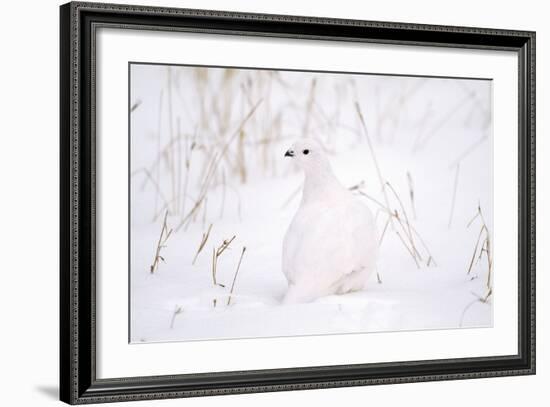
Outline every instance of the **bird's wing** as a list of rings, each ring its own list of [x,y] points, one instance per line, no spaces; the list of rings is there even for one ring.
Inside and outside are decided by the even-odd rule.
[[[363,260],[371,246],[373,226],[372,214],[362,203],[346,202],[345,204],[327,207],[314,208],[297,215],[291,227],[289,240],[292,244],[287,245],[287,257],[286,262],[293,271],[293,278],[297,280],[303,279],[308,280],[308,284],[314,284],[320,287],[330,285],[360,267]]]

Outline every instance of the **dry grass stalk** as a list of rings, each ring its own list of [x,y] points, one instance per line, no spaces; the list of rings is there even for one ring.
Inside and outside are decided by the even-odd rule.
[[[478,210],[476,214],[468,224],[467,227],[471,226],[475,220],[479,218],[481,222],[480,230],[474,247],[474,251],[471,258],[468,269],[467,274],[471,273],[475,259],[481,260],[482,256],[485,255],[487,262],[487,274],[486,285],[487,291],[484,302],[491,296],[492,292],[493,257],[492,249],[491,236],[483,215],[480,204],[478,204]],[[479,246],[481,241],[481,247]]]
[[[392,216],[394,215],[392,211],[385,205],[371,196],[360,190],[356,191],[362,196],[368,199],[378,205],[379,209],[387,213],[388,215]]]
[[[454,213],[456,199],[456,195],[458,186],[459,174],[460,168],[460,164],[459,162],[456,166],[453,191],[452,197],[451,208],[449,218],[448,227],[450,228],[452,224],[452,221]]]
[[[187,226],[195,220],[201,220],[195,213],[203,210],[203,195],[210,192],[214,183],[221,181],[222,169],[226,171],[227,182],[238,179],[244,182],[250,178],[250,167],[255,161],[260,163],[263,171],[275,175],[279,173],[278,162],[270,153],[270,147],[290,137],[282,132],[287,132],[286,119],[291,114],[298,123],[298,129],[309,135],[315,133],[322,137],[338,128],[351,132],[358,138],[364,139],[357,122],[352,126],[341,122],[342,100],[349,91],[348,84],[335,86],[335,108],[328,108],[319,102],[319,81],[308,81],[305,98],[296,97],[299,90],[295,83],[285,83],[275,72],[241,73],[230,69],[222,74],[221,82],[217,83],[214,75],[208,69],[198,68],[191,71],[194,90],[181,85],[183,72],[172,66],[166,70],[155,108],[159,110],[158,115],[159,126],[154,136],[154,161],[147,167],[157,185],[155,189],[157,194],[164,192],[164,204],[157,195],[154,211],[160,218],[166,208],[184,224],[175,224],[175,231]],[[246,128],[241,128],[226,153],[221,153],[240,119],[245,117],[249,109],[260,99],[264,101],[262,107],[262,121],[258,112],[247,121]],[[272,93],[277,87],[288,95],[288,102],[281,106],[270,103]],[[198,97],[198,115],[190,114],[188,96],[192,90]],[[188,146],[200,130],[200,141],[196,154],[189,154],[194,150]],[[187,196],[187,189],[191,189],[196,171],[199,185],[193,197]],[[193,162],[193,173],[189,174],[191,157]],[[258,154],[249,154],[249,148],[254,148]],[[358,98],[358,92],[354,87],[353,94]]]
[[[178,232],[181,227],[185,225],[188,221],[193,219],[195,217],[198,210],[201,206],[204,199],[204,195],[203,197],[196,200],[192,208],[188,214],[187,215],[179,224],[174,231]]]
[[[137,108],[141,105],[142,101],[138,99],[131,107],[130,109],[130,113],[134,112]]]
[[[203,211],[202,222],[203,228],[206,223],[207,214],[208,206],[208,197],[205,197],[203,207]]]
[[[182,198],[182,190],[181,192],[182,185],[182,181],[181,183],[183,169],[182,164],[183,164],[181,146],[181,122],[179,117],[177,117],[176,124],[176,133],[175,137],[176,141],[177,160],[176,179],[176,185],[177,191],[175,196],[176,200],[175,207],[175,214],[179,214],[182,199],[185,199],[185,197]]]
[[[486,286],[488,290],[486,297],[487,299],[492,293],[492,284],[493,262],[493,256],[492,252],[491,239],[489,231],[487,227],[480,207],[478,206],[481,219],[485,228],[486,233],[485,246],[484,244],[485,249],[484,249],[487,260],[488,273],[487,274]]]
[[[212,262],[212,279],[214,286],[218,286],[224,288],[225,288],[225,285],[218,282],[217,279],[217,265],[219,257],[224,253],[236,237],[235,235],[229,239],[225,239],[222,243],[218,248],[213,247]],[[213,299],[213,306],[216,307],[217,303],[217,299]],[[237,277],[235,275],[234,279]],[[243,252],[244,255],[244,249]],[[241,257],[242,260],[242,254]],[[239,264],[240,267],[240,261]],[[234,280],[233,283],[234,286]]]
[[[153,163],[147,168],[140,168],[132,172],[132,176],[142,172],[146,174],[140,187],[142,191],[150,180],[156,191],[155,199],[157,202],[154,212],[156,213],[154,220],[173,204],[171,212],[175,214],[180,212],[179,206],[182,199],[185,206],[185,199],[189,199],[185,193],[181,194],[181,188],[179,185],[181,182],[181,169],[173,168],[172,157],[172,149],[180,150],[181,139],[187,139],[183,135],[178,134],[169,140],[169,142],[162,147],[158,146],[159,151]],[[162,190],[160,180],[158,182],[151,174],[155,173],[155,177],[159,178],[159,173],[163,165],[170,171],[171,175],[177,177],[176,182],[178,186],[178,192],[169,199],[167,199]],[[175,164],[179,168],[181,165],[181,152],[175,155],[176,159]],[[159,195],[163,202],[163,206],[159,208],[158,202]],[[187,170],[185,174],[187,178],[189,170]]]
[[[176,167],[178,158],[177,156],[179,148],[167,150],[167,155],[166,162],[169,168],[171,185],[172,197],[174,197],[176,209],[172,213],[177,214],[178,208],[178,203],[177,186],[176,186],[178,175]],[[172,83],[172,71],[171,67],[167,67],[167,102],[168,115],[169,139],[172,144],[176,144],[176,135],[174,131],[173,108]]]
[[[463,325],[464,319],[467,312],[473,305],[479,302],[483,302],[475,293],[471,293],[477,298],[467,304],[462,312],[459,322],[459,327],[462,327]]]
[[[212,276],[213,284],[216,286],[220,286],[224,288],[226,287],[222,284],[219,284],[217,281],[217,264],[218,258],[216,248],[213,248],[212,267]]]
[[[437,267],[437,263],[433,257],[427,245],[424,240],[418,232],[415,227],[411,225],[411,228],[415,236],[417,237],[421,244],[424,249],[428,255],[428,260],[426,265],[429,267],[432,264]]]
[[[389,200],[387,193],[384,187],[385,181],[382,175],[380,168],[374,149],[372,142],[369,135],[365,120],[360,107],[359,103],[355,100],[355,106],[363,131],[365,138],[366,138],[370,153],[375,166],[378,178],[383,194],[386,206],[388,208],[390,207]],[[392,230],[394,228],[393,219],[389,221],[391,222]]]
[[[236,237],[235,234],[233,237],[229,239],[225,239],[222,243],[218,248],[216,253],[218,258],[225,250],[226,250]]]
[[[487,304],[492,294],[492,288],[489,288],[487,292],[484,296],[480,296],[472,291],[471,294],[476,297],[474,300],[467,304],[462,313],[460,319],[459,323],[459,327],[463,326],[464,319],[467,312],[474,304],[478,303]]]
[[[232,192],[236,198],[237,210],[237,214],[240,221],[242,220],[242,201],[239,189],[230,184],[226,181],[224,176],[225,172],[222,172],[222,179],[221,184],[213,185],[212,187],[222,187],[222,198],[220,204],[220,213],[219,217],[222,218],[225,211],[224,207],[225,207],[226,196],[228,189]]]
[[[391,216],[388,216],[387,221],[386,219],[385,225],[382,232],[380,237],[379,240],[379,246],[381,245],[386,232],[388,226],[390,222]]]
[[[488,290],[482,300],[483,303],[486,303],[492,294],[492,287],[489,287]]]
[[[154,222],[167,210],[169,210],[170,206],[176,201],[175,197],[173,198],[162,205],[157,213],[154,214],[153,220]],[[187,199],[193,200],[193,197],[189,195],[188,197],[187,195]]]
[[[471,96],[473,102],[470,114],[468,117],[468,124],[471,120],[471,115],[475,112],[480,112],[483,117],[485,127],[489,126],[491,120],[492,114],[490,107],[486,104],[482,102],[477,93],[466,85],[464,81],[454,81],[455,84],[464,91],[464,93]]]
[[[414,250],[415,249],[410,248],[406,241],[405,240],[397,230],[395,232],[401,241],[403,245],[409,253],[414,261],[417,268],[420,268],[420,265],[417,258],[416,253]]]
[[[162,117],[163,95],[163,90],[160,91],[159,100],[158,120],[157,123],[157,158],[160,162],[162,156],[161,147],[161,135]],[[157,166],[156,176],[156,180],[155,182],[157,186],[160,186],[160,166]],[[154,212],[157,212],[158,206],[158,193],[155,196],[155,208]],[[157,189],[160,191],[160,188]]]
[[[437,266],[434,258],[421,236],[414,226],[410,223],[403,204],[397,193],[389,183],[385,184],[395,197],[399,205],[404,217],[401,217],[398,210],[393,210],[379,201],[364,192],[360,189],[363,183],[361,183],[349,189],[356,191],[360,195],[368,199],[378,205],[379,209],[386,213],[388,217],[379,241],[380,246],[386,232],[388,224],[392,218],[399,227],[403,234],[399,233],[399,230],[395,229],[393,230],[405,248],[412,258],[418,268],[420,267],[419,261],[423,263],[423,256],[421,255],[416,243],[417,239],[427,255],[427,259],[425,263],[428,267],[432,265]]]
[[[169,139],[167,143],[162,146],[160,150],[160,154],[157,155],[149,167],[149,169],[151,172],[157,169],[161,164],[165,164],[168,169],[170,164],[163,161],[163,157],[166,161],[166,157],[170,157],[172,149],[176,148],[178,143],[183,139],[184,140],[188,139],[188,136],[184,134],[174,136],[176,137]],[[197,147],[196,145],[193,147]]]
[[[413,219],[417,220],[416,219],[417,215],[416,216],[415,202],[414,185],[412,177],[409,171],[407,171],[406,174],[408,187],[409,189],[409,198],[411,203],[411,207],[413,215]]]
[[[425,131],[425,129],[430,120],[433,115],[432,106],[431,101],[425,108],[424,112],[418,121],[417,130],[416,134],[414,138],[413,145],[416,145],[421,137],[422,137]]]
[[[166,247],[166,243],[172,232],[172,229],[169,229],[167,225],[167,219],[168,211],[166,211],[165,214],[161,231],[157,245],[155,253],[154,261],[150,267],[150,273],[154,273],[158,269],[159,261],[165,262],[165,258],[160,255],[161,250]]]
[[[396,232],[409,252],[412,256],[418,269],[420,266],[419,261],[423,263],[423,258],[418,249],[416,244],[414,235],[419,235],[409,221],[408,216],[403,203],[396,191],[388,181],[384,186],[388,187],[398,202],[404,217],[402,220],[397,210],[393,210],[393,217],[396,219],[398,224],[401,228],[406,238],[406,240],[396,231]],[[431,257],[430,253],[422,239],[420,237],[420,240],[429,256]],[[429,261],[425,263],[428,266],[432,263]]]
[[[244,126],[253,115],[262,102],[261,98],[253,107],[241,122],[237,129],[229,139],[222,147],[219,153],[214,155],[208,166],[200,191],[198,198],[193,207],[183,218],[176,228],[176,232],[183,226],[189,224],[195,214],[201,206],[205,199],[212,182],[213,182],[215,173],[220,162],[226,153],[229,147],[236,138],[241,132]]]
[[[200,244],[194,257],[192,263],[192,265],[194,265],[196,261],[198,256],[201,252],[205,246],[208,240],[213,224],[210,224],[206,233],[203,233],[202,236]]]
[[[357,191],[364,187],[365,186],[365,182],[366,181],[362,180],[360,182],[356,184],[349,187],[348,189],[353,192],[353,191]]]
[[[185,145],[185,164],[184,162],[185,170],[185,174],[183,184],[183,191],[182,202],[181,213],[185,213],[187,193],[189,180],[189,175],[191,168],[192,159],[193,151],[195,150],[196,144],[194,140],[196,137],[196,129],[195,134],[192,142],[190,144],[186,138]]]
[[[306,105],[305,119],[302,131],[303,136],[306,137],[309,135],[310,129],[310,121],[312,114],[312,110],[315,97],[316,86],[317,82],[315,77],[311,81],[309,94],[308,99]]]
[[[247,182],[247,178],[248,178],[244,147],[244,141],[246,137],[246,133],[242,128],[239,134],[238,138],[237,165],[237,171],[239,175],[240,179],[243,184]]]
[[[409,240],[414,251],[422,262],[422,258],[415,245],[410,223],[403,203],[396,191],[390,183],[386,181],[384,187],[388,187],[394,196],[397,200],[401,208],[404,218],[406,229],[406,231],[404,227],[403,229]],[[399,220],[399,213],[395,209],[395,217]],[[402,227],[403,226],[401,221],[400,223]]]
[[[229,306],[231,301],[238,273],[239,272],[243,257],[246,250],[246,247],[243,247],[239,261],[235,272],[230,291],[227,303],[227,306]]]
[[[395,210],[392,212],[373,198],[369,197],[365,193],[360,192],[360,194],[367,197],[380,205],[382,205],[381,209],[388,214],[388,223],[392,219],[396,220],[398,224],[408,240],[406,241],[398,230],[394,229],[395,233],[407,251],[411,256],[417,268],[421,268],[418,260],[422,261],[421,257],[417,250],[413,240],[410,238],[397,210]],[[384,228],[383,233],[379,241],[379,245],[381,245],[387,226],[387,224]]]
[[[472,99],[471,95],[467,95],[466,97],[462,99],[448,110],[445,114],[440,117],[439,119],[429,130],[423,137],[419,138],[413,147],[413,151],[418,151],[424,148],[433,137],[438,134],[443,127],[451,120],[453,116],[465,106]]]
[[[485,226],[482,226],[479,232],[477,240],[472,254],[471,261],[470,261],[467,273],[468,275],[470,274],[474,264],[476,257],[478,253],[479,244],[480,244],[482,236],[485,231]],[[478,259],[480,258],[484,250],[480,250]],[[483,245],[485,244],[484,242]]]
[[[224,288],[226,286],[217,282],[217,263],[218,259],[223,253],[230,245],[236,237],[235,235],[229,239],[225,239],[222,243],[218,248],[213,247],[212,270],[212,274],[213,284]]]
[[[176,305],[176,307],[174,311],[172,316],[170,325],[170,329],[174,329],[173,328],[175,322],[176,316],[182,313],[183,311],[183,309],[179,306]]]
[[[472,153],[481,145],[486,141],[490,139],[489,138],[487,134],[486,134],[479,139],[473,143],[468,147],[449,165],[449,169],[450,169],[456,166],[468,156]]]
[[[165,209],[168,205],[168,201],[164,195],[159,185],[155,180],[149,170],[145,168],[142,168],[135,171],[134,175],[140,172],[144,172],[145,176],[145,181],[149,180],[150,180],[154,187],[155,187],[157,194],[156,196],[161,198],[163,202]],[[141,185],[141,189],[143,189],[145,185],[145,182]],[[155,220],[157,216],[158,215],[155,215]],[[157,213],[157,210],[155,210],[155,213]]]
[[[401,89],[394,93],[392,98],[385,105],[383,111],[378,111],[378,118],[377,139],[382,141],[381,129],[389,122],[393,124],[393,131],[390,138],[390,142],[393,142],[398,126],[401,114],[405,108],[405,106],[408,102],[424,85],[428,81],[425,79],[415,78],[413,85],[403,89]],[[377,99],[381,98],[378,92]]]

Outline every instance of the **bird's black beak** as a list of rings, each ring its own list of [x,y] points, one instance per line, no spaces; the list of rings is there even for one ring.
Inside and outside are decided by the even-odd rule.
[[[284,156],[287,157],[293,157],[294,155],[294,151],[292,150],[287,150]]]

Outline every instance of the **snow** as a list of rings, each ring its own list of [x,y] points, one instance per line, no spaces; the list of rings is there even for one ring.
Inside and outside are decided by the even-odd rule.
[[[492,176],[491,81],[288,72],[273,74],[268,71],[205,69],[132,64],[131,104],[140,103],[131,114],[130,342],[151,342],[435,329],[492,327],[492,304],[496,289],[486,303],[478,300],[487,294],[487,255],[475,260],[471,273],[467,273],[481,225],[479,217],[468,227],[480,205],[488,230],[492,232]],[[283,155],[294,139],[304,134],[318,136],[327,147],[331,164],[341,184],[351,187],[363,183],[360,190],[382,203],[385,199],[368,145],[353,102],[359,101],[382,174],[399,195],[412,226],[418,231],[434,259],[427,265],[429,255],[416,239],[422,259],[418,267],[391,226],[386,229],[380,248],[377,272],[363,292],[323,297],[310,303],[280,305],[288,285],[281,269],[282,239],[300,201],[301,174]],[[207,198],[189,225],[177,228],[199,196],[208,165],[227,146],[207,190]],[[169,201],[168,226],[174,230],[161,250],[162,260],[154,273],[150,272],[162,226],[165,199]],[[234,239],[217,261],[217,282],[226,287],[214,286],[212,278],[212,251],[234,235]],[[376,215],[380,233],[388,217],[373,200],[357,195]],[[205,246],[192,264],[202,237],[212,223],[211,231]],[[400,203],[388,192],[391,207],[403,216]],[[153,165],[165,145],[177,146],[162,155],[159,168]],[[414,183],[414,210],[410,199],[407,172]],[[454,211],[452,207],[457,162],[460,162]],[[185,153],[195,143],[186,177]],[[259,100],[258,108],[243,126],[241,121]],[[235,275],[243,247],[247,247],[236,279]],[[187,200],[181,198],[187,177]],[[234,277],[234,291],[227,306]],[[150,168],[150,178],[141,169]]]

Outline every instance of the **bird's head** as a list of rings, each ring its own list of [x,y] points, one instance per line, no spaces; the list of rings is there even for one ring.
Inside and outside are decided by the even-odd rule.
[[[324,148],[320,142],[311,138],[304,138],[297,141],[286,151],[285,156],[289,158],[293,161],[303,170],[307,173],[311,171],[325,169],[329,168],[329,162],[325,152]]]

